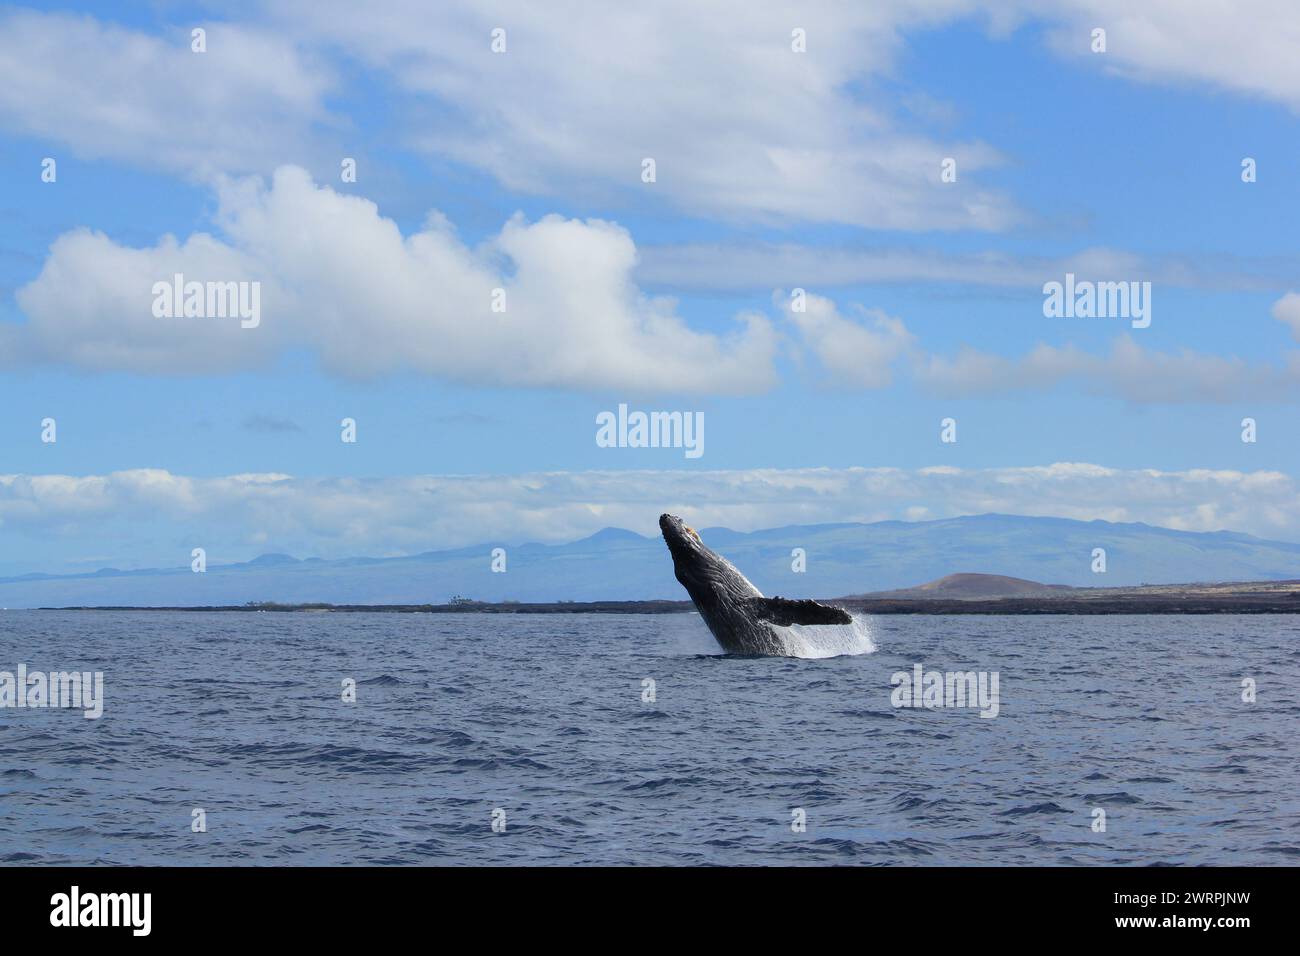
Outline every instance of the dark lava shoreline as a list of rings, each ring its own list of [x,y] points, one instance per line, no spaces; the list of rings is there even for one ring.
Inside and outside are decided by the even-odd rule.
[[[1107,589],[1104,593],[1046,597],[1021,597],[970,599],[919,598],[853,598],[823,599],[827,603],[868,615],[980,615],[1231,614],[1300,614],[1300,592],[1250,591],[1182,592],[1161,587],[1145,594],[1143,588],[1127,592]],[[244,605],[177,607],[129,607],[123,606],[44,608],[39,610],[126,611],[381,613],[585,614],[657,614],[693,612],[692,602],[659,600],[537,603],[472,603],[405,605],[355,605],[252,603]]]

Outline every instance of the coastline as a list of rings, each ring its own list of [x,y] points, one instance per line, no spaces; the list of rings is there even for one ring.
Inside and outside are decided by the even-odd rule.
[[[840,606],[855,613],[870,615],[1170,615],[1243,614],[1300,614],[1300,592],[1265,590],[1178,590],[1154,588],[1058,596],[981,598],[923,598],[859,597],[820,599],[824,603]],[[324,603],[286,604],[270,602],[217,606],[78,606],[37,608],[42,611],[357,613],[600,614],[667,614],[695,612],[691,601],[648,600],[644,601],[551,602],[543,603],[485,602],[408,605],[336,605]]]

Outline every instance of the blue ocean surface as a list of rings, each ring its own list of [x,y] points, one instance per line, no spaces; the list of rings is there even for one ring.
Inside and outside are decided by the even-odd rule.
[[[862,620],[872,651],[816,659],[723,657],[698,616],[0,611],[0,669],[103,671],[104,716],[94,721],[71,709],[0,709],[0,861],[64,864],[921,864],[1296,864],[1300,857],[1300,616],[896,616]],[[893,706],[891,676],[920,664],[927,670],[998,672],[1000,707],[992,719],[969,707],[914,709]],[[356,681],[356,703],[341,699],[348,678]],[[1245,678],[1254,681],[1255,702],[1242,700]],[[207,832],[191,829],[200,808]]]

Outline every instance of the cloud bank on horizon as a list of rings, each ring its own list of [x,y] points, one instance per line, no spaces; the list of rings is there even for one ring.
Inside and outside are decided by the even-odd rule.
[[[355,3],[286,1],[245,4],[233,13],[103,3],[57,12],[14,6],[0,12],[0,173],[7,185],[0,226],[0,433],[7,455],[0,463],[0,561],[158,563],[162,526],[135,534],[120,515],[164,515],[241,553],[389,554],[498,537],[564,540],[612,524],[640,530],[667,506],[731,527],[1005,511],[1121,520],[1300,539],[1293,506],[1300,365],[1300,271],[1290,250],[1300,89],[1300,12],[1286,2],[921,2],[616,6],[393,2],[381,18]],[[628,401],[709,415],[710,452],[699,462],[593,447],[591,411]],[[157,285],[173,281],[257,287],[257,321],[157,312]],[[361,421],[362,439],[349,449],[312,447],[308,416]],[[1044,306],[1045,284],[1067,282],[1089,294],[1057,317]],[[115,556],[75,544],[111,527],[124,537]],[[940,445],[940,422],[953,419],[961,440]]]
[[[487,543],[565,543],[613,526],[654,537],[659,510],[678,514],[702,527],[720,526],[743,532],[792,525],[898,520],[919,521],[987,513],[1053,516],[1088,521],[1141,522],[1183,531],[1235,530],[1275,539],[1300,537],[1300,486],[1292,477],[1274,472],[1118,470],[1091,464],[1062,462],[1045,466],[968,470],[944,466],[914,470],[879,468],[719,471],[650,471],[541,473],[514,475],[419,475],[377,479],[303,478],[273,473],[194,478],[149,468],[89,476],[0,476],[0,523],[28,556],[48,555],[48,568],[94,570],[102,566],[104,555],[83,553],[86,541],[136,540],[130,567],[185,564],[194,541],[227,563],[271,550],[318,557],[388,556]],[[1128,489],[1122,503],[1115,498],[1116,484]]]

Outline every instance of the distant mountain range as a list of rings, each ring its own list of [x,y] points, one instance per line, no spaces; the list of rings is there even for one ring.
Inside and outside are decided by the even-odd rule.
[[[1089,587],[1202,582],[1282,580],[1300,578],[1300,544],[1271,541],[1232,532],[1193,533],[1132,524],[990,514],[932,521],[794,526],[743,533],[721,528],[702,529],[703,541],[733,561],[766,595],[827,598],[920,587],[917,583],[969,572],[1029,580],[1006,584],[1008,596],[1022,595],[1038,581]],[[0,579],[0,607],[115,605],[158,606],[229,605],[261,600],[289,603],[382,604],[442,603],[456,595],[484,601],[640,600],[685,598],[662,540],[611,527],[580,541],[556,545],[486,542],[477,546],[395,558],[301,559],[272,553],[244,563],[210,566],[200,575],[187,567],[128,571],[108,569],[82,575],[30,575]],[[506,548],[506,573],[491,571],[491,549]],[[1092,572],[1094,548],[1106,549],[1106,574]],[[792,549],[805,550],[806,573],[792,571]],[[961,577],[942,584],[943,594],[960,593]]]

